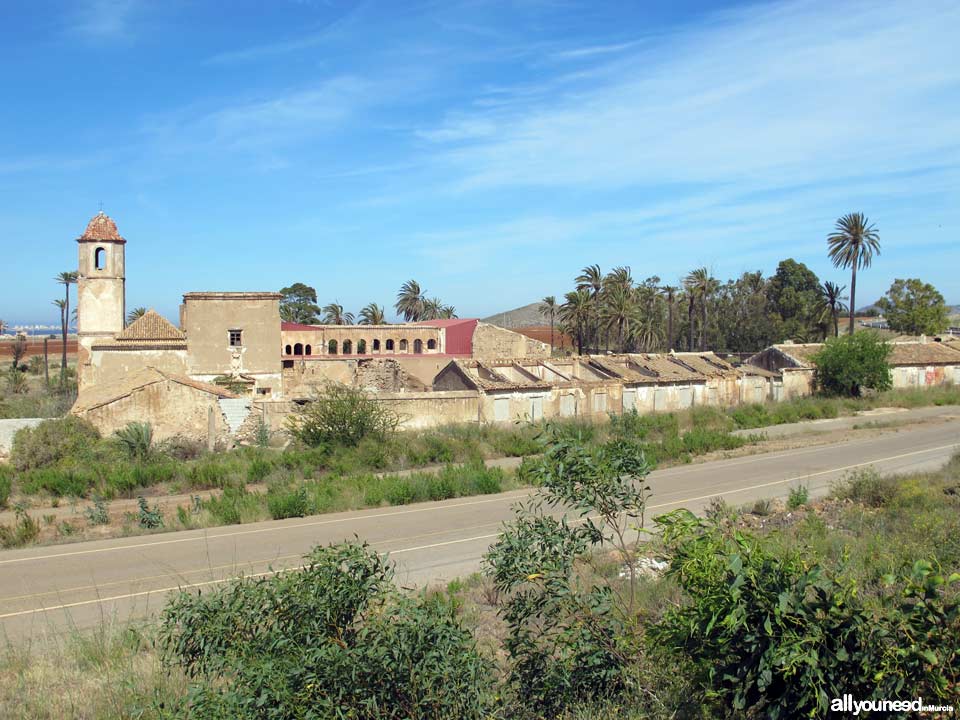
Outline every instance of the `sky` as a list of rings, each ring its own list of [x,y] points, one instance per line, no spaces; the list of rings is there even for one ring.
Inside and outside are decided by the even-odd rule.
[[[316,287],[321,304],[337,300],[355,313],[371,300],[391,309],[399,286],[411,277],[465,317],[484,316],[564,292],[584,265],[630,266],[637,281],[655,274],[670,285],[699,265],[723,280],[755,269],[771,275],[780,259],[794,257],[825,278],[848,284],[849,274],[829,265],[825,239],[841,214],[863,211],[879,230],[883,253],[858,279],[857,306],[876,300],[896,277],[919,277],[937,286],[951,304],[960,302],[960,10],[956,0],[719,3],[532,0],[330,1],[40,0],[5,3],[0,35],[0,164],[0,317],[12,324],[58,322],[56,273],[77,267],[75,239],[102,205],[127,240],[127,307],[150,306],[174,320],[184,291],[275,290],[298,281]]]

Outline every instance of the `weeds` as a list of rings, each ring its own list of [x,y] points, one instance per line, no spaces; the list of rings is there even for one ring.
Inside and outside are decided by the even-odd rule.
[[[31,517],[24,506],[18,504],[15,508],[15,521],[12,526],[0,525],[0,546],[6,549],[22,547],[33,542],[40,534],[40,525],[35,519]]]
[[[801,484],[790,489],[787,501],[787,509],[792,511],[798,509],[807,505],[809,501],[809,486]]]
[[[84,512],[90,525],[96,526],[99,525],[107,525],[111,522],[106,501],[101,497],[94,497],[92,506],[86,508]]]

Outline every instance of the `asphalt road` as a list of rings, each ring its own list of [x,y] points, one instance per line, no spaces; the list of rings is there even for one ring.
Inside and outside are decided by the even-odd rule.
[[[409,586],[461,577],[479,569],[481,556],[496,537],[500,524],[511,517],[511,505],[526,495],[526,490],[497,495],[236,526],[0,552],[0,631],[11,640],[94,626],[105,620],[122,622],[158,612],[168,593],[184,586],[211,587],[239,574],[268,574],[297,564],[312,546],[358,537],[396,561],[398,582]],[[784,497],[792,486],[806,484],[813,495],[820,494],[850,470],[872,465],[885,474],[939,468],[960,446],[960,421],[950,421],[846,442],[665,469],[651,474],[652,495],[650,516],[681,507],[700,510],[714,497],[721,496],[736,506],[764,497]]]

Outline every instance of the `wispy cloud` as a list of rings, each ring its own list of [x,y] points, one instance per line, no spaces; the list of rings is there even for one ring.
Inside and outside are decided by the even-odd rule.
[[[526,186],[613,187],[689,183],[737,182],[744,187],[771,187],[898,171],[958,158],[960,122],[960,65],[955,60],[955,39],[960,33],[960,6],[952,2],[927,3],[922,13],[901,3],[819,4],[793,2],[718,16],[704,28],[683,32],[594,70],[591,81],[551,99],[509,108],[458,110],[439,126],[422,130],[420,136],[438,144],[458,142],[439,157],[461,176],[463,189]],[[483,128],[464,147],[469,128]]]
[[[140,0],[83,0],[77,10],[70,27],[72,32],[91,41],[121,41],[130,39],[132,34],[130,23],[141,4]]]

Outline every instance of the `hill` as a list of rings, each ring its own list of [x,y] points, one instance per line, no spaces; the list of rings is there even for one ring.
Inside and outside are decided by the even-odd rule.
[[[549,319],[540,313],[539,309],[540,303],[536,302],[484,318],[481,321],[504,328],[510,329],[522,327],[541,326],[549,323]]]

